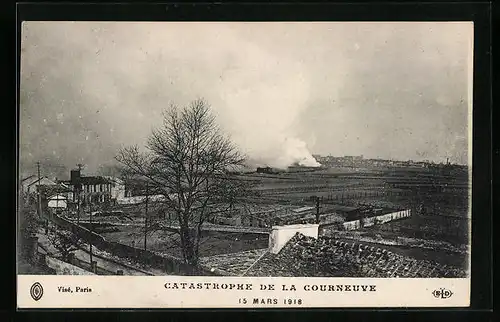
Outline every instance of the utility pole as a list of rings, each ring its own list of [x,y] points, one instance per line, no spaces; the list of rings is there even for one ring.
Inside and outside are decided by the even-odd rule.
[[[72,183],[76,186],[77,198],[77,223],[78,225],[80,221],[81,203],[81,186],[80,181],[82,180],[77,180],[79,181],[77,182]],[[77,164],[77,165],[79,172],[79,179],[81,178],[81,171],[84,165],[80,163]]]
[[[146,198],[145,209],[145,213],[144,232],[144,250],[147,250],[147,228],[148,212],[148,208],[149,190],[149,185],[150,184],[146,183]]]
[[[76,190],[75,190],[77,194],[77,224],[79,224],[80,218],[80,214],[81,202],[80,197],[81,191],[80,193],[80,188],[77,186]]]
[[[37,165],[38,179],[36,187],[37,189],[37,195],[38,209],[38,213],[39,217],[42,217],[41,198],[41,188],[40,183],[41,179],[40,168],[40,163],[41,162],[37,161]]]
[[[90,199],[89,203],[90,219],[90,229],[91,235],[93,231],[92,214],[92,203]],[[93,257],[92,259],[92,256],[93,251],[92,240],[92,236],[89,240],[90,252],[90,262],[92,268]],[[91,196],[90,194],[90,198],[91,200]]]

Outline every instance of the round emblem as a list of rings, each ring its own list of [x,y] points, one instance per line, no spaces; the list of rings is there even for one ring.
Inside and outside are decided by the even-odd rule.
[[[40,300],[43,294],[43,288],[42,286],[38,281],[31,286],[30,293],[31,297],[36,301]]]

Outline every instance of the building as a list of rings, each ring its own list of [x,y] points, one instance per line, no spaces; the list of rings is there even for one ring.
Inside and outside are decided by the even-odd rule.
[[[125,184],[123,180],[119,178],[109,176],[105,176],[103,177],[111,181],[111,199],[113,200],[117,200],[125,198],[125,193],[126,189]]]
[[[98,204],[107,203],[112,201],[112,189],[115,184],[116,187],[116,182],[108,178],[101,176],[82,176],[80,169],[76,170],[71,170],[70,176],[70,180],[62,182],[73,192],[70,202],[77,203],[80,201],[86,204]]]
[[[270,167],[258,167],[256,170],[257,173],[269,174],[273,174],[274,172],[272,168]]]
[[[57,185],[57,183],[47,177],[43,176],[38,179],[38,177],[34,175],[32,175],[28,177],[21,180],[21,192],[30,194],[31,193],[36,193],[37,191],[37,187],[41,185],[48,186],[53,186]]]
[[[48,203],[48,207],[55,210],[66,209],[67,207],[67,197],[63,195],[58,194],[53,196],[52,196],[47,199]]]

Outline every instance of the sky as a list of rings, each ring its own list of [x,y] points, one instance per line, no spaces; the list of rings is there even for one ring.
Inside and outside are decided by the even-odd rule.
[[[62,176],[78,163],[84,163],[88,172],[96,172],[114,163],[114,157],[121,146],[144,143],[153,128],[161,125],[161,111],[173,103],[182,106],[201,97],[210,104],[222,129],[255,165],[285,166],[293,162],[315,165],[312,154],[331,155],[362,155],[366,158],[443,161],[467,164],[471,92],[472,44],[473,25],[467,22],[433,23],[275,23],[39,22],[24,22],[22,26],[20,92],[20,169],[22,173],[34,171],[39,160],[47,173]]]

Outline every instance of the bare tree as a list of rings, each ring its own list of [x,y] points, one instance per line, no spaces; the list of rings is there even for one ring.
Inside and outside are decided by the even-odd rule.
[[[194,266],[198,265],[199,249],[202,225],[213,215],[230,209],[232,205],[240,201],[249,191],[247,182],[238,179],[230,173],[243,166],[244,158],[228,138],[222,134],[208,104],[203,100],[199,99],[182,108],[172,105],[164,111],[163,126],[152,131],[148,139],[145,153],[136,146],[122,148],[116,158],[122,165],[125,176],[140,178],[147,183],[152,191],[163,196],[165,209],[172,214],[178,225],[179,242],[184,261]]]
[[[57,250],[62,260],[68,262],[72,253],[80,248],[82,248],[84,245],[80,238],[71,232],[66,230],[60,230],[49,233],[47,237],[49,241]]]

